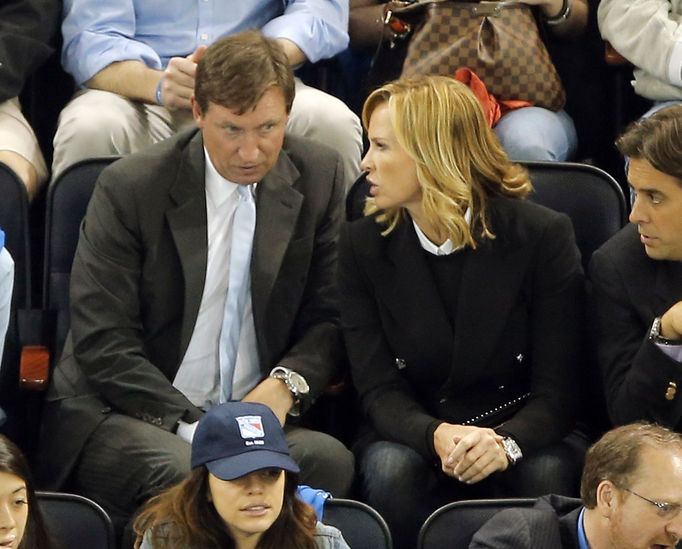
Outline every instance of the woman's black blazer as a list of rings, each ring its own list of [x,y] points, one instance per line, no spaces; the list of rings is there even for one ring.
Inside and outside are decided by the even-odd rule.
[[[464,256],[453,326],[444,308],[428,264],[409,216],[387,237],[380,234],[383,229],[372,216],[345,225],[341,234],[339,259],[342,323],[354,382],[373,430],[382,438],[408,445],[427,457],[433,457],[433,432],[441,421],[496,427],[500,433],[514,437],[526,455],[561,439],[573,426],[580,364],[584,282],[580,258],[570,220],[566,216],[524,200],[497,197],[489,200],[489,223],[496,238],[480,240],[477,248],[460,251]]]

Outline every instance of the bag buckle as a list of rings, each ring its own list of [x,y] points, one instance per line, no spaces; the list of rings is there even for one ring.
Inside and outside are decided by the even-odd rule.
[[[475,3],[471,5],[471,12],[473,15],[487,17],[499,17],[502,11],[503,7],[502,2],[490,2],[482,1],[484,2]]]

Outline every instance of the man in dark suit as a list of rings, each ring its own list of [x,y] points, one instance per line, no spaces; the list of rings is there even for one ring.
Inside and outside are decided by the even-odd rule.
[[[230,399],[266,403],[282,422],[317,397],[332,377],[343,351],[338,330],[334,279],[337,234],[342,211],[343,172],[337,153],[310,140],[283,136],[294,93],[294,81],[286,57],[277,44],[254,31],[223,39],[209,48],[197,69],[193,111],[199,130],[190,130],[114,164],[100,176],[83,224],[71,276],[71,333],[54,374],[45,409],[41,452],[42,478],[53,490],[70,481],[71,488],[100,502],[114,517],[123,520],[150,495],[183,478],[190,468],[190,444],[196,424],[205,409]],[[327,435],[288,424],[285,428],[292,454],[302,467],[301,481],[344,496],[353,478],[353,457],[339,441]]]
[[[607,404],[612,421],[618,425],[641,419],[656,422],[677,430],[682,430],[682,335],[682,106],[675,106],[660,111],[649,118],[636,122],[617,142],[620,151],[629,158],[628,180],[636,196],[630,216],[631,223],[606,243],[592,256],[590,274],[593,285],[594,325],[592,330],[604,379]]]
[[[505,510],[495,515],[473,537],[469,549],[612,549],[648,549],[652,547],[674,547],[682,534],[682,436],[658,425],[640,423],[620,427],[608,432],[590,448],[587,454],[581,485],[581,500],[552,495],[540,498],[533,508],[518,508]]]

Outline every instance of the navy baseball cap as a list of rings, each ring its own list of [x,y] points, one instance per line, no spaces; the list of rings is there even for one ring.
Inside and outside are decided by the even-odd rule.
[[[211,474],[223,480],[233,480],[258,470],[269,468],[281,469],[294,473],[299,473],[299,466],[290,456],[284,433],[279,421],[269,407],[259,403],[241,402],[229,402],[212,407],[199,421],[192,443],[192,452],[191,467],[205,465]]]

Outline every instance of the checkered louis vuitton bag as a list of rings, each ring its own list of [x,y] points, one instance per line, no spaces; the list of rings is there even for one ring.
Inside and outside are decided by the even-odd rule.
[[[565,104],[565,94],[563,86],[540,35],[537,23],[530,6],[514,1],[488,2],[467,2],[444,0],[416,0],[409,2],[390,2],[386,7],[385,24],[395,26],[396,20],[401,22],[409,40],[401,75],[407,77],[422,74],[439,74],[452,76],[458,68],[465,67],[474,71],[496,98],[526,100],[537,106],[559,111]]]

